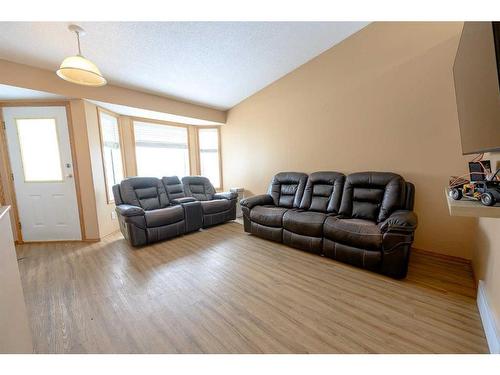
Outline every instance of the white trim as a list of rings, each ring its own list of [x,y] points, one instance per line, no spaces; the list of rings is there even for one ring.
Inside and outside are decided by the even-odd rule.
[[[494,314],[490,308],[485,290],[484,282],[480,279],[478,287],[477,300],[477,304],[482,322],[486,337],[490,352],[490,353],[495,354],[500,354],[500,328],[497,324]]]

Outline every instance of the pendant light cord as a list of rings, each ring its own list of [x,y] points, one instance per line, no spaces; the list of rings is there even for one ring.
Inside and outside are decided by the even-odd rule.
[[[80,40],[80,36],[78,31],[75,31],[77,37],[78,51],[78,55],[81,56],[82,56],[81,51]]]

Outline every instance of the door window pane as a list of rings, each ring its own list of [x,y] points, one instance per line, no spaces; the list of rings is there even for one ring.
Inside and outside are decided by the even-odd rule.
[[[102,149],[104,168],[108,202],[111,202],[113,197],[112,186],[119,183],[123,180],[123,167],[119,133],[119,125],[117,117],[111,115],[103,111],[99,111],[101,137],[102,141]]]
[[[24,177],[26,182],[63,181],[58,137],[55,119],[17,119],[16,122],[23,165]]]
[[[181,177],[189,175],[190,171],[188,144],[188,135],[187,128],[160,124],[149,123],[136,121],[134,125],[137,171],[138,176],[150,176],[154,177],[173,176],[177,176]]]
[[[200,163],[200,169],[201,175],[206,177],[211,181],[215,188],[221,188],[220,173],[220,168],[219,133],[217,128],[211,128],[207,129],[198,129],[199,141]]]

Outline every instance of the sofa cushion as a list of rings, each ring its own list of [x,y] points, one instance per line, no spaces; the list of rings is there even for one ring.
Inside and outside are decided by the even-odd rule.
[[[201,201],[205,201],[214,199],[215,189],[211,183],[208,178],[200,176],[186,176],[182,178],[182,182],[186,196],[191,196]]]
[[[328,217],[325,221],[323,229],[324,237],[336,242],[353,247],[369,250],[381,250],[382,244],[382,234],[378,226],[372,221],[361,219],[341,219],[337,217]]]
[[[148,227],[157,227],[167,225],[181,221],[184,219],[184,211],[181,205],[169,207],[145,212],[145,216],[146,222]]]
[[[166,192],[169,199],[170,200],[177,199],[185,197],[184,189],[182,184],[181,182],[177,176],[171,176],[167,177],[162,177],[162,182],[165,187]]]
[[[266,226],[255,222],[250,222],[250,230],[249,232],[259,237],[267,239],[273,241],[282,243],[283,232],[282,228]]]
[[[371,220],[377,223],[383,221],[394,211],[402,208],[405,200],[405,183],[402,177],[394,173],[380,172],[362,172],[350,174],[346,179],[342,196],[340,208],[340,214],[345,217]]]
[[[288,210],[283,217],[283,228],[294,233],[314,237],[321,237],[323,233],[323,225],[327,216],[324,214],[319,212]]]
[[[212,214],[221,212],[229,210],[231,207],[231,203],[233,203],[229,200],[221,199],[220,200],[202,201],[201,202],[202,209],[204,214]]]
[[[173,223],[169,225],[157,227],[150,227],[146,229],[147,234],[148,242],[149,243],[160,241],[178,236],[185,233],[185,221],[178,221],[180,222]]]
[[[376,251],[366,250],[355,247],[337,243],[328,239],[323,239],[323,254],[327,257],[362,268],[378,271],[381,263],[382,263],[382,251]]]
[[[299,208],[308,176],[304,173],[292,172],[281,172],[274,176],[269,189],[269,194],[272,198],[275,206],[290,208]]]
[[[124,202],[122,198],[120,188],[120,184],[117,184],[112,186],[112,190],[115,203],[116,206],[124,204]]]
[[[265,205],[267,206],[255,206],[250,212],[250,216],[251,220],[257,223],[266,226],[282,228],[282,222],[283,216],[288,209],[280,207]]]
[[[299,234],[283,229],[283,243],[289,246],[310,252],[318,254],[322,254],[322,245],[323,239],[320,237],[312,237],[307,235],[303,235]]]
[[[132,177],[121,181],[120,188],[121,196],[123,203],[141,207],[145,210],[154,210],[166,207],[170,204],[163,184],[158,178],[150,177]]]
[[[341,196],[345,178],[343,174],[336,172],[331,172],[326,171],[311,173],[308,177],[300,207],[301,209],[327,213],[338,213],[340,205]]]

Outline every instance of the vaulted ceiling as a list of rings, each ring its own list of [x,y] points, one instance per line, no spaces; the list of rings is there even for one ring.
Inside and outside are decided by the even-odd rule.
[[[87,33],[82,39],[82,54],[97,64],[110,83],[224,110],[228,109],[366,26],[367,22],[80,22]],[[11,61],[56,71],[64,57],[76,54],[76,37],[66,29],[69,23],[53,22],[0,22],[0,58]]]

